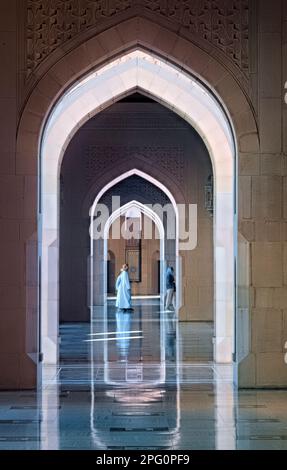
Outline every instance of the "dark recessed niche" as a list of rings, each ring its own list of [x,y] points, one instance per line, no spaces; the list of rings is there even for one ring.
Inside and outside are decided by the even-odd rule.
[[[152,99],[140,93],[136,92],[137,93],[134,93],[125,97],[118,101],[120,103],[141,103],[139,102],[148,103],[154,103],[156,102]]]

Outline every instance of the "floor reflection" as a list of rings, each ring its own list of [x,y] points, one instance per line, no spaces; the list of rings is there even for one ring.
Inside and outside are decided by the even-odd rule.
[[[232,384],[232,369],[228,366],[214,365],[211,359],[212,343],[212,324],[178,323],[176,315],[162,311],[157,301],[137,302],[133,313],[117,312],[112,303],[105,309],[95,309],[92,325],[69,324],[61,326],[61,362],[59,367],[45,367],[44,372],[44,381],[41,393],[24,392],[20,393],[0,392],[0,449],[148,449],[152,450],[235,449],[287,449],[287,411],[286,407],[287,391],[236,391]]]
[[[130,341],[136,339],[142,338],[141,331],[131,331],[131,312],[125,312],[120,310],[116,312],[116,335],[117,347],[119,354],[119,360],[127,361],[128,360]]]

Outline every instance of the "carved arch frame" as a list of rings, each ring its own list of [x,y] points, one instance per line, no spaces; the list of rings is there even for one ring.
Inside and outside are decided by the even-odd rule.
[[[71,83],[78,81],[86,73],[128,50],[139,46],[145,49],[160,51],[162,57],[181,68],[186,72],[195,76],[208,86],[216,95],[220,96],[232,120],[236,139],[237,150],[244,152],[258,152],[259,145],[257,127],[254,111],[245,92],[239,85],[236,79],[228,72],[226,68],[198,47],[170,31],[144,19],[140,19],[141,27],[139,31],[138,19],[129,20],[128,25],[124,22],[88,40],[67,54],[49,69],[45,75],[40,78],[37,85],[30,95],[25,106],[19,123],[17,135],[17,149],[16,162],[18,174],[33,176],[35,183],[29,194],[25,196],[29,202],[33,201],[34,211],[34,224],[38,219],[37,206],[38,196],[37,183],[39,179],[39,163],[38,159],[43,130],[49,114],[60,97]],[[38,308],[38,289],[36,289],[32,301],[30,296],[30,308]],[[25,328],[38,328],[35,322]],[[235,161],[235,174],[237,174],[237,162]],[[39,351],[38,343],[33,349]],[[236,220],[235,216],[235,231],[237,232]],[[26,278],[26,296],[28,282]],[[79,121],[78,128],[83,123]],[[27,319],[32,318],[26,314]]]

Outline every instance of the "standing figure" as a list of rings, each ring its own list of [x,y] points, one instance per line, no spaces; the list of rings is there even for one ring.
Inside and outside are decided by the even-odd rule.
[[[166,304],[165,306],[166,310],[171,310],[171,304],[175,310],[175,297],[176,287],[173,267],[168,267],[166,273],[166,287],[167,291],[166,296]]]
[[[118,277],[116,283],[117,296],[116,303],[116,307],[119,309],[128,310],[132,310],[131,303],[131,290],[129,277],[128,272],[129,266],[126,264],[124,264]]]

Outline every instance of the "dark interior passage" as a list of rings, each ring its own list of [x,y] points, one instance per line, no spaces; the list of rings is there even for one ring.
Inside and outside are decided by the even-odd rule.
[[[213,218],[206,204],[206,195],[205,188],[212,173],[211,162],[205,146],[198,134],[183,120],[174,113],[157,103],[139,94],[135,94],[113,105],[90,120],[80,129],[69,144],[62,163],[60,183],[61,194],[60,203],[60,322],[81,322],[89,321],[89,265],[90,261],[89,210],[97,194],[108,182],[135,167],[156,178],[170,189],[175,198],[181,202],[198,204],[198,231],[199,243],[197,249],[184,259],[183,287],[189,296],[184,307],[183,318],[193,321],[213,321],[213,259],[212,232]],[[165,203],[158,188],[148,182],[133,177],[129,180],[124,181],[105,195],[105,200],[119,192],[124,201],[132,198],[147,203]],[[113,291],[114,276],[112,260],[109,260],[109,291]],[[184,286],[188,283],[188,289]]]

